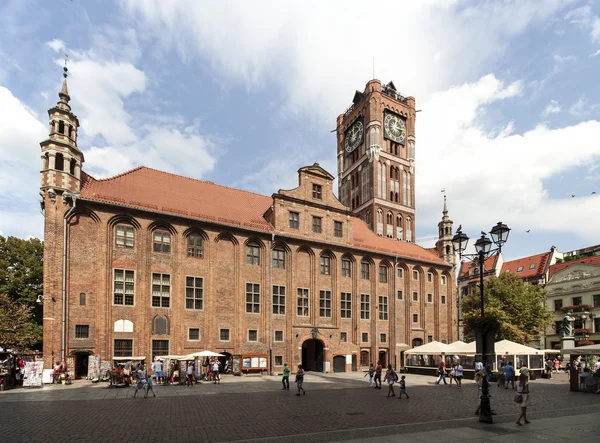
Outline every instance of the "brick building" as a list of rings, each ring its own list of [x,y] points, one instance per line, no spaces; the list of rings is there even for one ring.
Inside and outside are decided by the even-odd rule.
[[[84,373],[89,355],[100,355],[104,361],[117,357],[183,354],[208,349],[231,355],[266,356],[275,371],[281,370],[284,361],[294,366],[302,362],[308,370],[357,370],[376,360],[399,363],[401,351],[431,340],[450,342],[456,339],[454,256],[451,252],[452,223],[444,206],[436,249],[425,249],[414,244],[414,99],[401,97],[391,83],[383,87],[379,81],[370,81],[363,93],[356,93],[353,108],[338,118],[338,145],[341,203],[332,192],[334,177],[317,164],[299,169],[299,187],[265,196],[143,167],[100,181],[82,171],[84,156],[77,146],[78,119],[70,109],[66,74],[56,107],[49,110],[50,134],[42,144],[41,196],[45,220],[45,251],[44,284],[46,298],[44,304],[44,361],[70,359],[79,376]],[[378,214],[387,218],[383,228]]]

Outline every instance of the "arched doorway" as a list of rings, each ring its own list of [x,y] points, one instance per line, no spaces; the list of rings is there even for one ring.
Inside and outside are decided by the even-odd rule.
[[[305,371],[310,371],[323,372],[323,344],[320,340],[314,339],[308,339],[303,342],[302,347],[302,365]]]
[[[387,352],[384,350],[380,350],[379,353],[379,357],[378,361],[382,364],[383,367],[387,367],[388,364],[387,359]]]
[[[333,368],[334,372],[345,372],[345,356],[335,356],[333,359]]]
[[[415,347],[422,346],[423,344],[423,340],[419,338],[416,338],[412,340],[412,345],[413,349]]]

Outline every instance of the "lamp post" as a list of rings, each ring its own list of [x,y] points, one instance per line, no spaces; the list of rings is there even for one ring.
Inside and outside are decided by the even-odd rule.
[[[485,315],[484,292],[484,262],[486,258],[501,252],[501,248],[507,240],[510,230],[504,223],[498,222],[490,231],[491,241],[487,236],[485,232],[481,232],[481,236],[475,243],[476,254],[464,254],[470,237],[463,233],[460,227],[454,236],[452,240],[454,251],[458,253],[461,261],[463,257],[478,260],[479,270],[480,305],[482,322]],[[486,374],[483,378],[482,385],[481,405],[480,409],[479,422],[488,423],[493,423],[489,392],[489,386]],[[487,330],[483,326],[478,337],[481,341],[482,363],[485,371],[487,367],[487,351],[486,346],[487,336]],[[498,246],[492,250],[492,244]]]

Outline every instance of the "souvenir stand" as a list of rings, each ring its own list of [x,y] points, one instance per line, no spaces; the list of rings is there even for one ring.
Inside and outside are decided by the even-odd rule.
[[[592,356],[600,356],[600,344],[596,344],[592,345],[582,346],[567,349],[563,349],[563,352],[570,355],[570,390],[577,392],[600,393],[600,372],[594,372],[594,367],[582,367],[582,364],[575,365],[574,363],[581,360],[581,357]]]
[[[109,371],[109,387],[126,387],[131,385],[136,375],[135,373],[136,369],[140,364],[146,366],[145,364],[146,356],[132,356],[130,357],[113,357],[113,364]]]
[[[409,373],[428,375],[436,375],[438,366],[442,361],[446,361],[447,357],[451,357],[453,349],[451,346],[437,341],[433,341],[424,345],[410,349],[405,351],[405,367]]]

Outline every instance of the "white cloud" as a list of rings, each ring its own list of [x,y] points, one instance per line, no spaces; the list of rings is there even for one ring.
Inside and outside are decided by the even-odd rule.
[[[598,43],[600,43],[600,17],[595,17],[594,21],[592,22],[591,37],[592,41]]]
[[[561,111],[561,107],[560,106],[556,100],[551,100],[542,113],[542,117],[546,117],[547,116],[555,113],[559,113]]]
[[[593,112],[600,107],[600,105],[594,104],[590,104],[588,97],[583,96],[578,99],[578,101],[572,105],[569,109],[569,113],[574,116],[581,117],[588,116]]]
[[[59,39],[56,39],[46,42],[46,45],[51,48],[54,52],[57,52],[64,51],[66,47],[65,42]]]
[[[600,50],[597,50],[595,53],[590,56],[590,57],[594,57],[600,55]]]
[[[590,22],[592,15],[591,7],[588,5],[584,5],[584,6],[574,9],[568,12],[565,16],[565,20],[569,21],[569,23],[581,25],[586,25]]]

